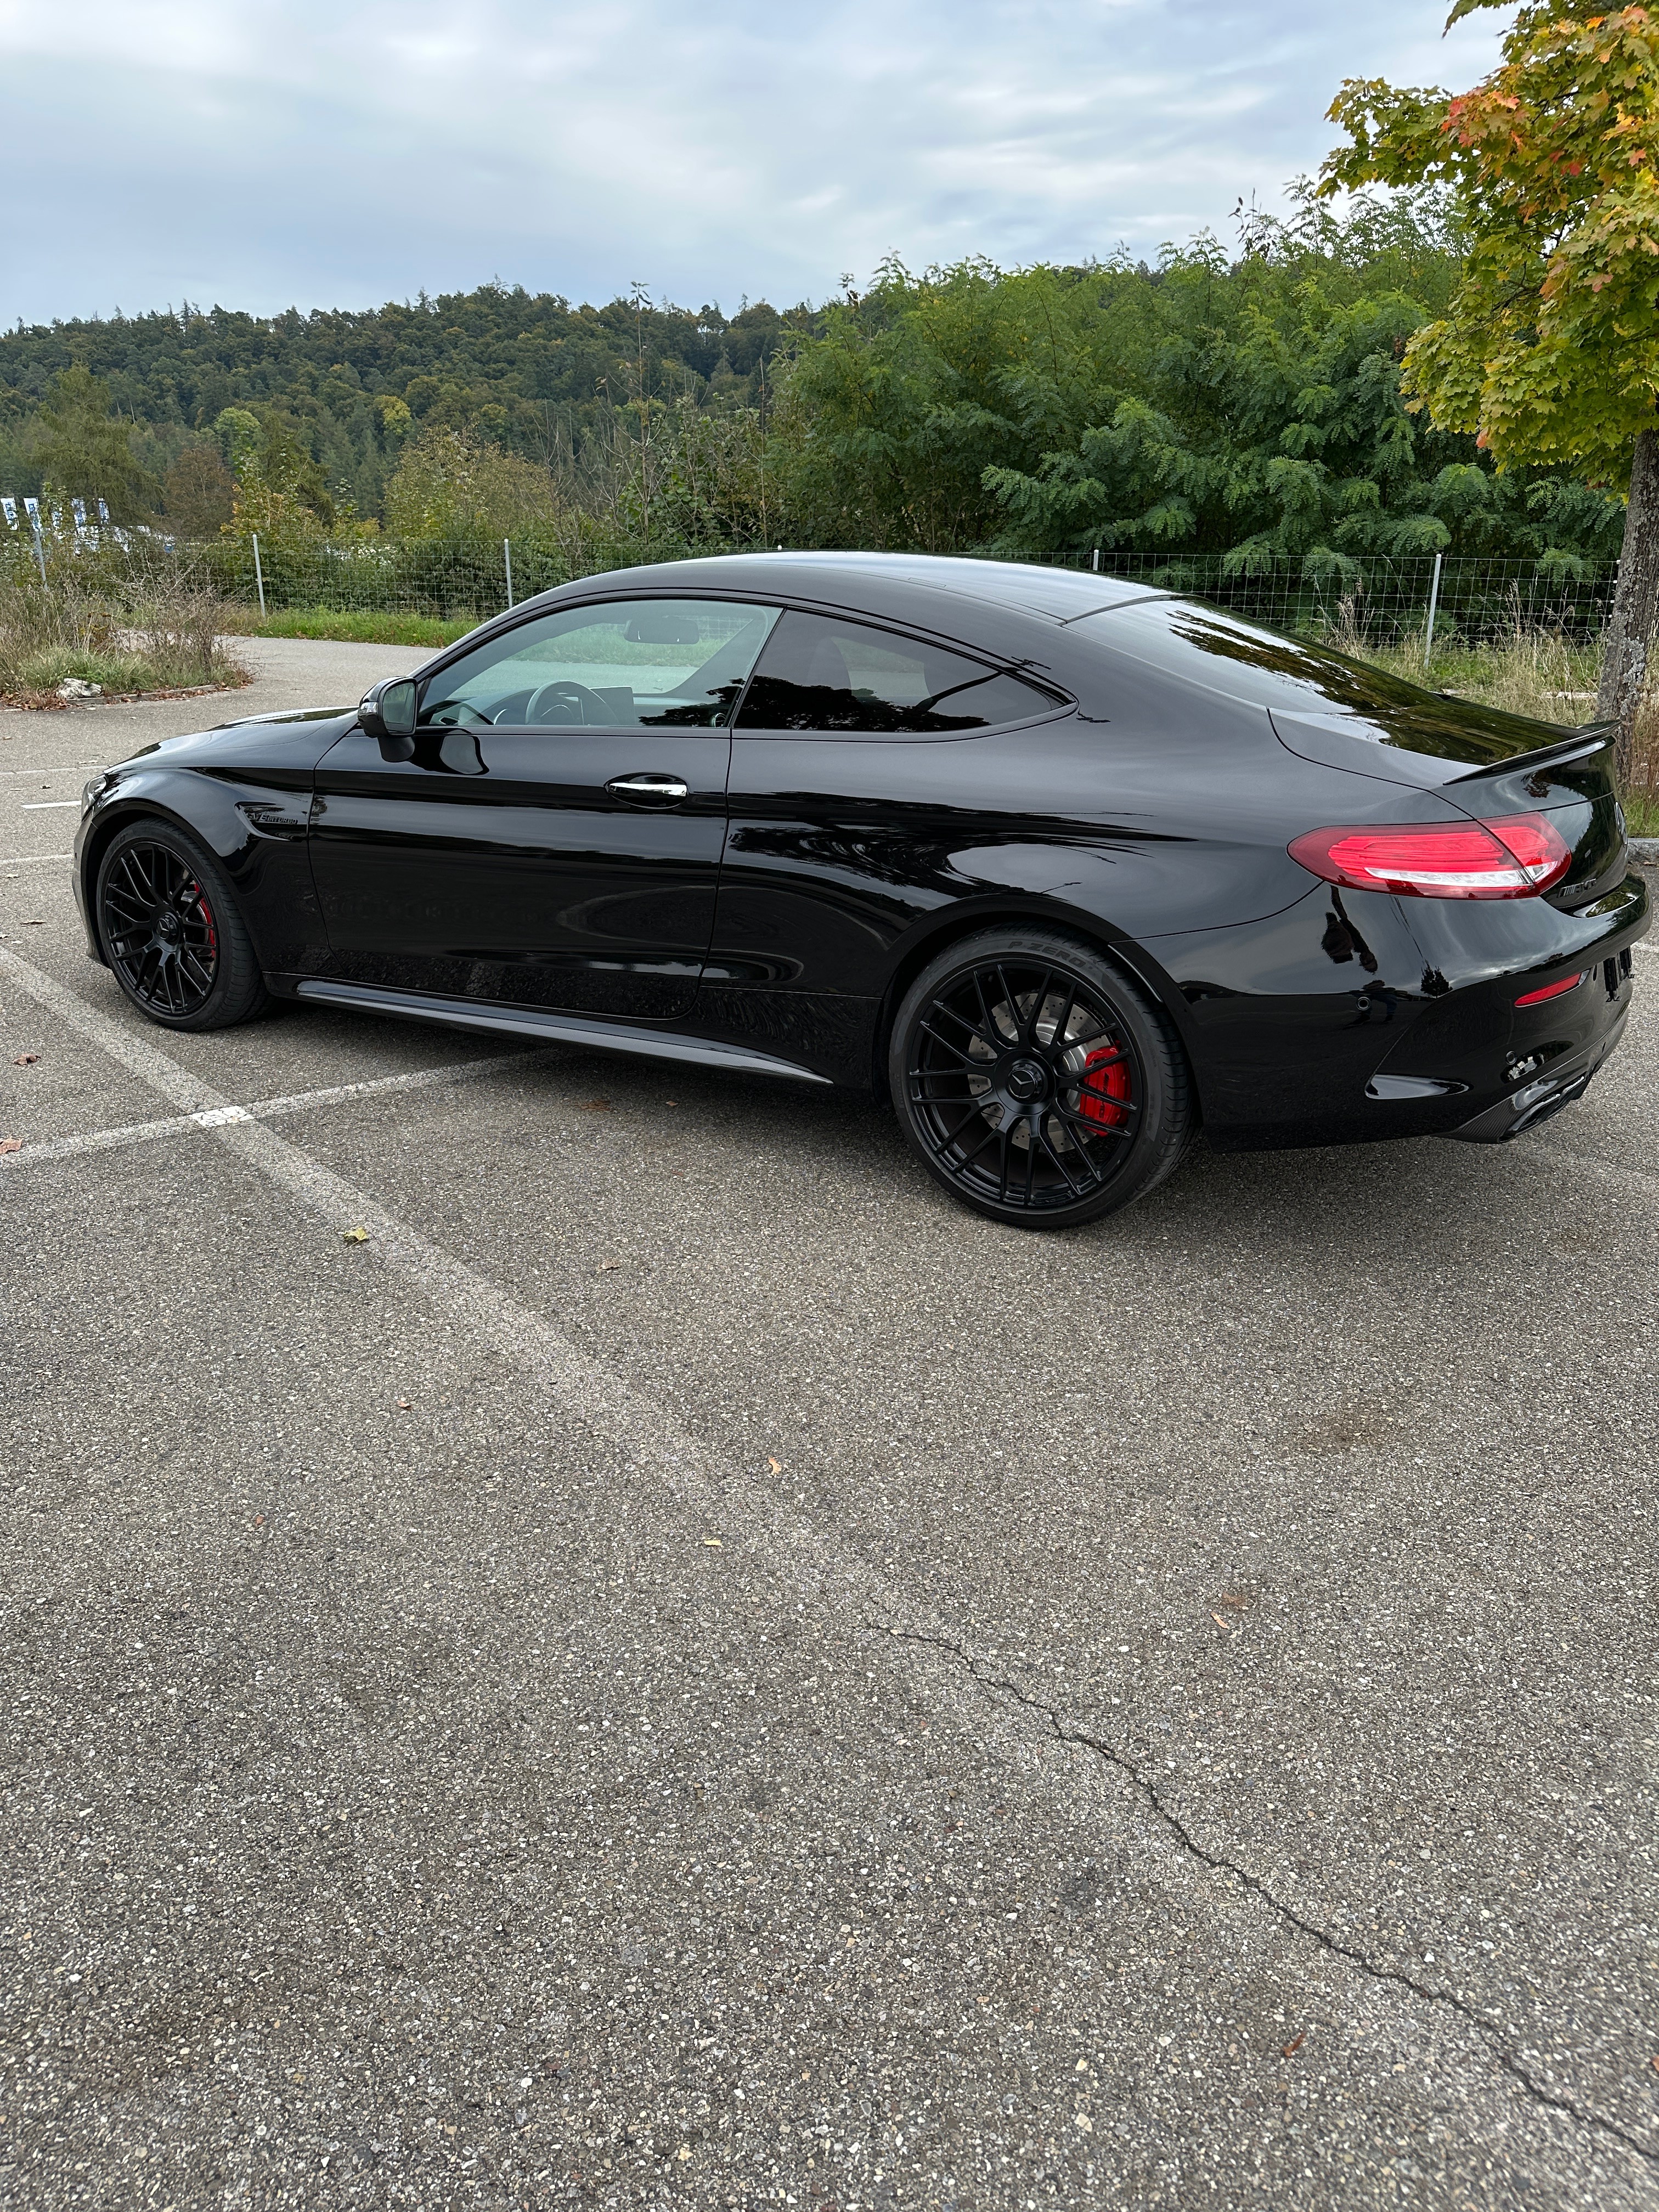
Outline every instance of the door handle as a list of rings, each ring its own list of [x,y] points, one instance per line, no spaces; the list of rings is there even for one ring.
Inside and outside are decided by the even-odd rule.
[[[611,778],[605,786],[607,793],[624,804],[644,807],[665,808],[678,805],[689,797],[689,786],[684,780],[666,774],[640,773]]]

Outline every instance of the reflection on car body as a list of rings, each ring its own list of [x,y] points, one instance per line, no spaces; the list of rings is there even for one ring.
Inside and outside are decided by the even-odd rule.
[[[513,610],[349,711],[262,720],[149,748],[90,787],[75,871],[92,951],[155,1020],[212,1028],[285,997],[611,1047],[802,1081],[871,1087],[889,1098],[919,1159],[952,1194],[1001,1221],[1065,1227],[1109,1212],[1157,1187],[1200,1128],[1218,1149],[1437,1133],[1498,1140],[1577,1097],[1623,1031],[1648,895],[1629,866],[1605,732],[1563,731],[1427,693],[1310,641],[1281,636],[1186,599],[1091,574],[921,556],[773,555],[692,562],[583,580]]]

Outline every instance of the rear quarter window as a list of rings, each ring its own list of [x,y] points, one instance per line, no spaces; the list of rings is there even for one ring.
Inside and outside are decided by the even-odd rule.
[[[787,730],[829,735],[942,735],[994,727],[1053,712],[1060,702],[1053,694],[1007,672],[954,651],[846,618],[788,611],[780,621],[763,649],[738,718],[738,730]]]

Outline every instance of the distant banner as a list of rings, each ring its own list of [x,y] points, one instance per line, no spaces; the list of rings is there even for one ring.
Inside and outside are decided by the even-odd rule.
[[[16,500],[9,496],[0,496],[0,510],[3,511],[5,521],[9,529],[14,530],[17,527],[18,512]]]
[[[96,505],[100,524],[107,526],[110,520],[109,512],[105,501],[100,497],[96,500]]]
[[[76,497],[71,502],[75,526],[77,536],[85,534],[88,527],[88,520],[84,500]]]
[[[24,509],[37,538],[40,533],[40,503],[38,499],[26,496],[23,501]]]

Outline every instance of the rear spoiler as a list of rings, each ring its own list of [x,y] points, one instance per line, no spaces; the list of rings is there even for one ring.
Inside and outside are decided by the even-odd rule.
[[[1449,780],[1445,787],[1455,787],[1472,781],[1492,780],[1545,767],[1563,766],[1589,758],[1615,745],[1618,734],[1617,725],[1608,722],[1587,724],[1572,733],[1540,748],[1481,765]]]

